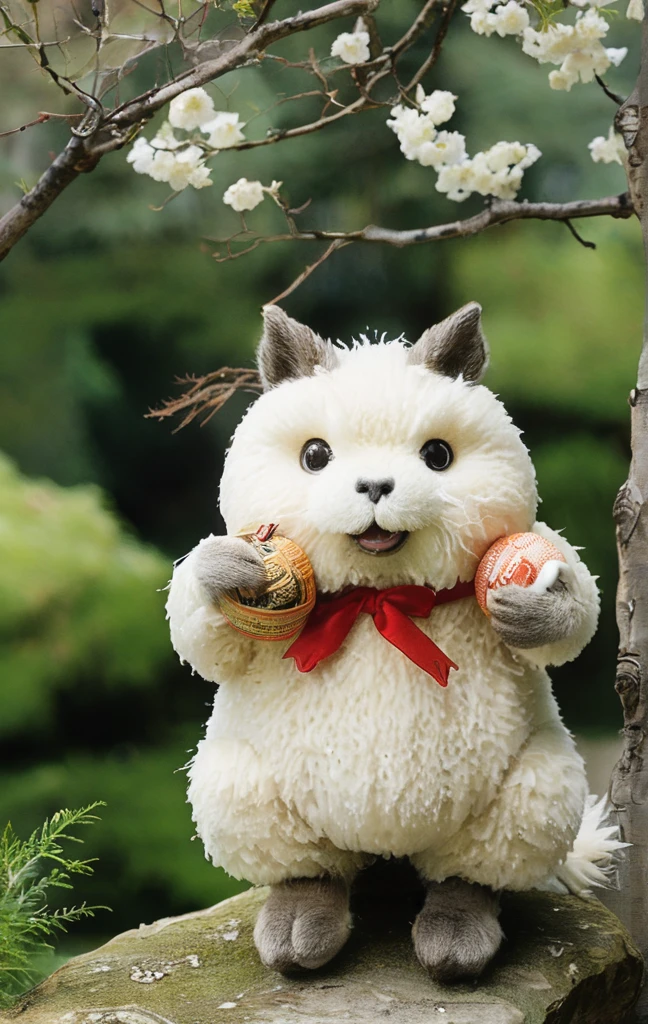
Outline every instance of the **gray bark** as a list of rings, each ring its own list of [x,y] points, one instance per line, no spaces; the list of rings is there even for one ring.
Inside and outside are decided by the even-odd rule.
[[[628,479],[619,492],[614,506],[619,564],[619,581],[617,595],[617,619],[620,637],[616,682],[616,689],[622,702],[624,719],[624,751],[612,774],[610,791],[624,839],[632,844],[620,868],[619,890],[608,902],[625,923],[646,960],[648,956],[648,569],[648,324],[645,320],[636,388],[630,393],[632,456]],[[643,28],[641,67],[635,90],[618,112],[616,123],[624,138],[628,152],[628,181],[633,204],[642,226],[645,253],[648,259],[648,22],[645,18]],[[648,1022],[648,985],[644,989],[637,1008],[637,1021]],[[648,297],[648,275],[645,292]]]

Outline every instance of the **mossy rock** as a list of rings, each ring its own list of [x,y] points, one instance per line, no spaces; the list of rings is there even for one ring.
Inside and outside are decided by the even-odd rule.
[[[297,1024],[372,1024],[384,1020],[390,1024],[612,1024],[622,1021],[638,996],[642,975],[641,957],[618,919],[597,901],[537,892],[506,896],[501,917],[507,940],[491,968],[477,983],[442,987],[431,982],[415,958],[409,932],[417,909],[415,896],[386,883],[356,896],[355,927],[347,947],[326,969],[287,979],[264,968],[258,960],[252,936],[254,921],[268,890],[251,890],[209,909],[125,931],[97,950],[71,960],[25,996],[0,1019],[4,1024]]]

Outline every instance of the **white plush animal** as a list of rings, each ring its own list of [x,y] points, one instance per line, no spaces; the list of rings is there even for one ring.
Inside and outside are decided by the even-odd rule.
[[[501,942],[497,893],[563,882],[577,889],[598,882],[616,844],[589,814],[580,850],[573,848],[587,804],[584,766],[560,717],[545,667],[574,659],[594,633],[599,609],[596,584],[576,552],[563,538],[536,520],[535,471],[519,433],[495,395],[478,383],[488,361],[478,305],[473,302],[430,330],[412,347],[402,342],[356,343],[349,349],[326,342],[274,306],[267,307],[258,361],[265,389],[234,433],[221,484],[221,506],[229,536],[205,538],[175,569],[167,605],[176,652],[206,679],[219,683],[211,719],[190,769],[189,799],[207,855],[232,875],[272,887],[254,936],[263,962],[280,970],[320,967],[340,949],[349,934],[349,887],[356,873],[376,857],[408,857],[426,884],[426,901],[413,929],[420,962],[439,980],[479,974]],[[557,581],[545,592],[511,585],[490,593],[488,618],[471,596],[438,606],[417,624],[457,665],[445,689],[379,633],[369,615],[360,616],[340,649],[306,675],[282,657],[290,642],[255,641],[236,632],[218,611],[217,596],[235,586],[261,586],[261,562],[250,546],[236,535],[273,521],[307,552],[322,595],[361,585],[380,589],[405,584],[441,590],[473,579],[479,560],[497,537],[532,530],[556,544],[567,561]]]

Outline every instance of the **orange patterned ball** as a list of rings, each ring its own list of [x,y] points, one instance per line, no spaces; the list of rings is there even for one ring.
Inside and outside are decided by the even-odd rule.
[[[498,539],[489,549],[480,562],[475,578],[475,592],[478,603],[487,615],[487,592],[511,583],[526,587],[532,585],[537,579],[541,569],[549,561],[559,561],[565,563],[566,559],[556,546],[548,540],[534,533],[519,533]]]

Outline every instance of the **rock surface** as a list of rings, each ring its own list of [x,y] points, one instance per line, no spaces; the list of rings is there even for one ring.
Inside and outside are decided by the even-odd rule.
[[[391,906],[390,895],[401,890],[384,886],[356,898],[354,932],[345,950],[324,970],[288,979],[264,969],[258,960],[252,938],[253,923],[267,890],[252,890],[204,911],[164,920],[123,933],[95,951],[73,959],[21,999],[12,1011],[0,1016],[2,1024],[296,1024],[378,1024],[500,1024],[614,1024],[622,1021],[637,996],[642,974],[641,958],[618,920],[597,901],[536,892],[506,896],[501,920],[508,939],[494,965],[477,984],[440,987],[429,980],[413,954],[409,932],[417,907],[411,892]]]

